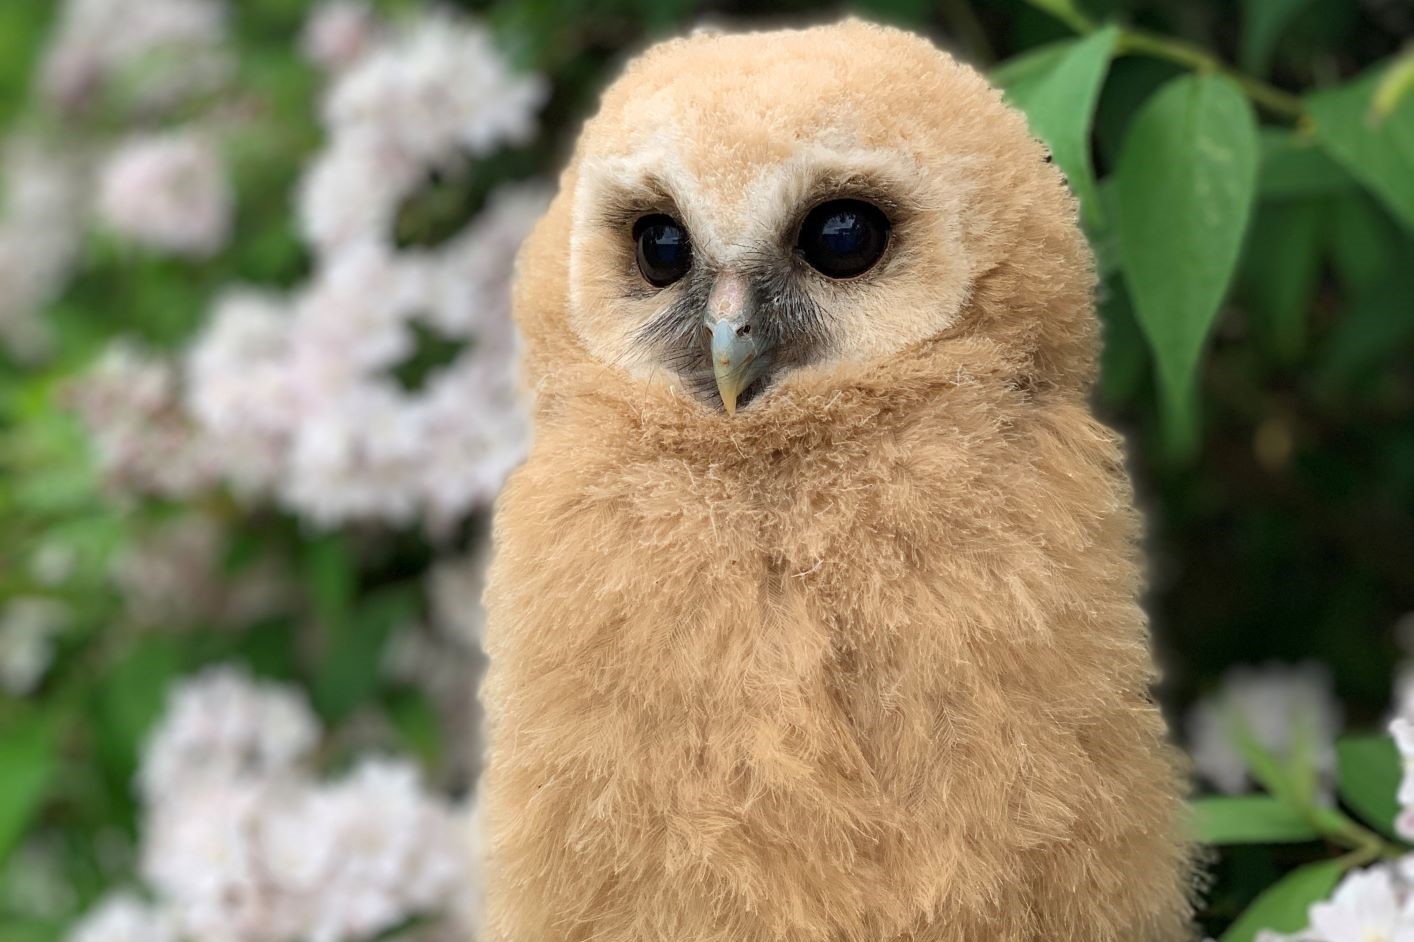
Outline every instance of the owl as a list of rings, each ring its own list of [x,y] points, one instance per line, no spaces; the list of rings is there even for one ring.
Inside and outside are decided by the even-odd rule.
[[[851,21],[798,31],[697,35],[656,46],[627,66],[584,128],[552,206],[521,252],[515,302],[535,420],[534,447],[498,501],[488,595],[488,769],[481,799],[487,872],[484,937],[492,942],[1162,942],[1187,937],[1191,882],[1182,800],[1184,771],[1150,693],[1155,674],[1139,592],[1136,515],[1119,440],[1088,408],[1097,352],[1093,265],[1070,193],[1025,123],[975,71],[906,32]]]

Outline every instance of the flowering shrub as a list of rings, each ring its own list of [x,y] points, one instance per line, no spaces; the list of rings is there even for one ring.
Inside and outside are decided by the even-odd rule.
[[[1400,697],[1387,735],[1340,737],[1340,712],[1323,669],[1310,663],[1293,667],[1279,664],[1231,670],[1215,694],[1194,706],[1189,716],[1190,747],[1197,773],[1225,795],[1194,800],[1195,833],[1216,845],[1285,844],[1322,840],[1346,850],[1344,856],[1316,861],[1295,869],[1261,895],[1224,936],[1272,942],[1344,942],[1354,940],[1414,938],[1414,716],[1414,703]]]
[[[0,935],[21,942],[438,942],[471,938],[478,905],[473,820],[481,750],[476,704],[489,506],[530,439],[516,374],[508,288],[516,250],[549,199],[556,170],[598,88],[627,51],[708,18],[803,12],[800,5],[602,0],[587,4],[411,0],[61,0],[0,5]],[[1414,940],[1414,672],[1399,669],[1399,617],[1414,608],[1414,456],[1409,262],[1414,262],[1414,62],[1395,39],[1414,30],[1408,6],[1383,0],[1166,4],[1160,0],[999,0],[931,5],[902,0],[857,0],[861,12],[935,34],[990,71],[1068,176],[1097,255],[1106,345],[1099,403],[1130,434],[1139,486],[1153,507],[1155,636],[1171,672],[1162,694],[1195,764],[1194,835],[1213,846],[1200,921],[1223,942]]]

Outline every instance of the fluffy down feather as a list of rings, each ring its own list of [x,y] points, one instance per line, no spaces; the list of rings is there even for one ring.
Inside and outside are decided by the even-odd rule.
[[[1023,124],[977,74],[909,34],[850,22],[801,32],[693,38],[658,46],[628,68],[586,130],[554,204],[521,255],[517,310],[536,407],[536,445],[499,502],[488,604],[490,761],[484,796],[489,858],[487,936],[493,942],[1042,942],[1169,942],[1187,934],[1189,873],[1181,812],[1182,770],[1149,692],[1154,674],[1139,593],[1138,527],[1119,440],[1087,408],[1096,342],[1091,261],[1063,183]],[[654,94],[696,114],[752,113],[749,78],[771,70],[756,96],[777,110],[794,95],[819,96],[812,77],[831,68],[849,76],[850,95],[876,104],[854,131],[927,160],[946,154],[980,220],[964,305],[946,327],[885,357],[844,358],[792,372],[734,419],[706,407],[663,375],[635,377],[591,354],[570,319],[569,247],[576,176],[586,157],[633,135],[628,105]],[[802,100],[801,122],[818,122],[818,107]],[[798,132],[779,123],[765,130],[788,141]]]

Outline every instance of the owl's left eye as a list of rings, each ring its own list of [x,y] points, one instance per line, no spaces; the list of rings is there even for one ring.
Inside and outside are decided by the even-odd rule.
[[[691,267],[691,247],[686,228],[665,214],[653,214],[638,218],[633,227],[637,265],[645,280],[656,287],[664,287],[680,279]]]
[[[883,255],[890,237],[890,222],[881,209],[870,203],[853,199],[839,199],[817,205],[806,215],[799,230],[797,250],[807,263],[827,277],[840,280],[856,277],[871,269]]]

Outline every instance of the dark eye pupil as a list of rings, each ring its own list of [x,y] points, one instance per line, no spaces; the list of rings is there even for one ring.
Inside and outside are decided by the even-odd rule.
[[[636,259],[640,272],[649,283],[659,287],[665,286],[681,278],[691,266],[691,247],[686,230],[669,216],[662,214],[654,214],[639,218],[632,229],[636,245]]]
[[[890,224],[883,212],[874,205],[858,200],[843,199],[823,203],[810,211],[801,225],[798,242],[799,252],[812,267],[829,277],[839,279],[854,277],[870,269],[882,256],[889,240]]]

